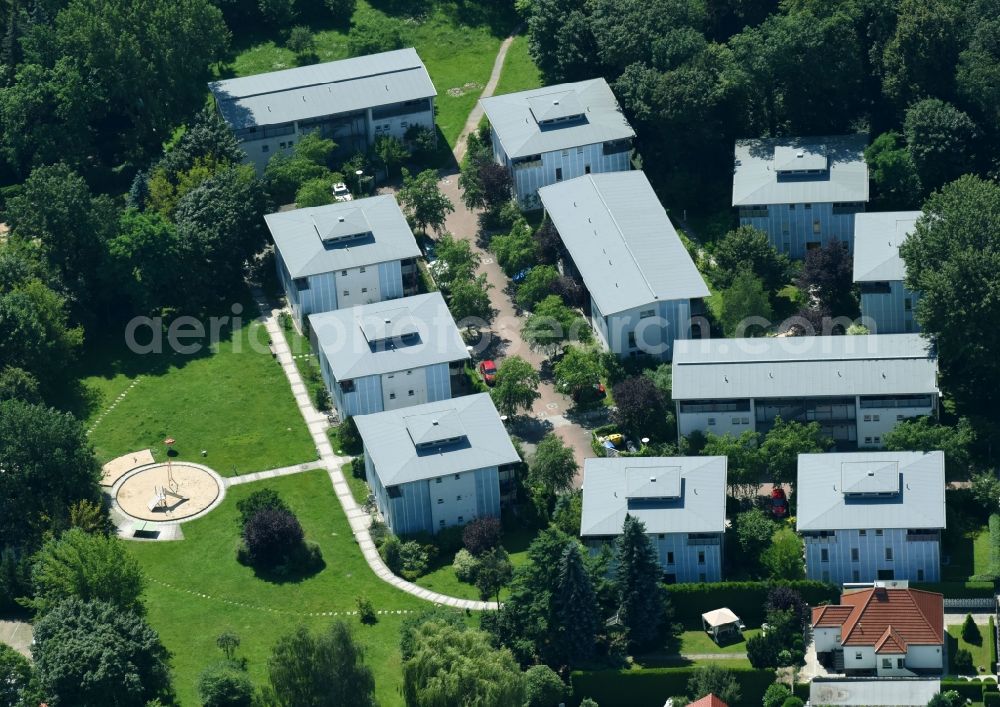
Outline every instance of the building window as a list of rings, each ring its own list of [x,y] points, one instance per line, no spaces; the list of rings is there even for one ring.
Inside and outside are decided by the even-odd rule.
[[[814,220],[813,225],[813,233],[815,234],[819,234],[821,233],[821,229],[820,222],[819,220]]]
[[[869,435],[868,437],[865,437],[865,444],[870,444],[872,443],[872,439]]]
[[[912,299],[910,298],[905,298],[904,301],[904,311],[908,311],[906,312],[912,311]]]
[[[459,502],[462,500],[462,496],[461,495],[457,495],[459,496],[456,496],[456,501],[460,501]]]
[[[363,287],[361,291],[362,293],[366,293],[368,292],[368,288],[367,287]]]
[[[347,270],[342,270],[341,273],[342,276],[347,276]]]
[[[829,554],[828,549],[824,548],[822,549],[821,550],[821,562],[828,562],[829,560]]]
[[[704,551],[699,551],[698,554],[698,564],[704,564],[705,562],[705,555]]]
[[[714,426],[716,423],[716,418],[708,418],[708,425],[710,426]]]
[[[389,398],[391,400],[395,400],[396,398],[396,393],[392,392],[394,393],[390,393]]]
[[[892,664],[891,659],[887,658],[883,658],[882,661],[882,668],[885,669],[890,669],[892,668]]]
[[[896,420],[897,422],[901,421],[905,419],[905,416],[901,414],[897,414],[896,416]]]
[[[871,415],[864,415],[864,422],[871,422],[872,418]]]
[[[873,415],[872,416],[872,421],[876,422],[880,421],[880,416],[877,414]]]
[[[854,563],[859,561],[859,549],[857,548],[852,548],[851,551],[851,559]]]
[[[629,332],[628,337],[628,348],[636,348],[636,338],[634,332]]]
[[[440,505],[444,503],[443,498],[438,498],[436,503]]]
[[[343,296],[349,296],[349,290],[343,290],[342,293]]]
[[[794,211],[796,208],[796,204],[789,204],[788,208],[790,212],[791,211]]]
[[[807,203],[803,204],[803,206],[804,209],[811,209],[811,203]]]
[[[456,480],[460,479],[460,474],[455,473],[454,478]]]
[[[262,145],[261,151],[264,153],[270,152],[269,151],[269,146],[265,144],[266,145]]]
[[[655,310],[653,309],[646,310],[640,311],[639,318],[642,319],[652,317],[655,315]]]
[[[925,577],[923,569],[917,569],[917,581],[924,581],[924,577]]]
[[[865,529],[860,529],[859,532],[859,536],[864,537],[866,536],[867,532],[867,530]]]
[[[585,174],[591,174],[591,166],[588,164],[586,164],[585,167]]]
[[[893,559],[893,552],[891,547],[887,547],[886,549],[885,547],[885,557],[886,561],[892,561]]]
[[[881,537],[883,534],[883,530],[881,529],[876,529],[875,533],[877,537]]]
[[[557,181],[561,181],[563,177],[563,174],[561,166],[560,168],[556,168],[555,173],[556,182]]]
[[[439,522],[439,527],[445,527],[445,520],[443,519],[442,518]]]
[[[880,436],[875,436],[873,439],[874,444],[879,445],[877,444],[881,444],[881,440]]]
[[[413,390],[409,390],[408,392],[408,396],[410,397],[414,397],[415,393],[415,391]]]
[[[858,652],[856,652],[855,655],[855,660],[860,661],[862,660],[862,653]]]
[[[569,153],[569,151],[567,150],[562,150],[562,153],[561,153],[563,157],[567,157]]]
[[[741,424],[748,425],[749,423],[749,417],[745,417],[741,418]]]
[[[666,559],[667,564],[674,564],[674,553],[672,552],[667,552]]]
[[[897,668],[899,669],[903,669],[904,667],[904,659],[902,658],[897,658]]]
[[[464,516],[458,516],[458,523],[463,523],[464,521]]]
[[[435,482],[439,484],[442,483],[442,479],[443,478],[439,477],[435,479]]]
[[[739,425],[741,421],[741,418],[733,417],[735,418],[731,418],[731,424],[734,425]]]
[[[360,266],[359,269],[359,273],[365,273],[366,271],[366,267],[364,266]]]

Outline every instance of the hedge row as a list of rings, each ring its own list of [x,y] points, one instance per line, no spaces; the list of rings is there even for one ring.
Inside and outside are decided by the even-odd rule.
[[[998,656],[997,651],[997,636],[994,618],[991,614],[988,621],[988,638],[990,642],[990,670],[995,673],[997,669]]]
[[[942,679],[941,684],[941,692],[952,691],[959,693],[962,697],[979,703],[983,698],[982,685],[977,681],[971,681],[948,679]]]
[[[590,697],[602,707],[662,707],[667,697],[686,695],[688,682],[697,668],[689,667],[574,672],[571,677],[572,696],[569,702],[571,707],[578,707],[583,698]],[[760,705],[768,686],[775,681],[774,671],[745,668],[731,668],[741,687],[742,696],[739,704]]]
[[[839,598],[839,591],[833,585],[813,580],[792,581],[758,581],[679,584],[670,585],[668,589],[675,613],[675,620],[682,623],[689,630],[702,630],[701,614],[724,607],[733,611],[750,627],[756,627],[765,621],[765,605],[768,591],[775,586],[786,586],[798,591],[806,602],[812,606],[825,602],[836,602]]]
[[[989,573],[995,577],[1000,577],[1000,514],[991,514],[989,521],[990,564]]]
[[[943,594],[947,598],[992,598],[995,593],[993,581],[969,581],[963,582],[953,581],[936,583],[918,582],[911,582],[910,587]]]

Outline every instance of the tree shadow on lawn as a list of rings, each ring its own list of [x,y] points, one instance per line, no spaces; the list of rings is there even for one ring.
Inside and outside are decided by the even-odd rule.
[[[251,564],[247,565],[252,569],[256,578],[269,583],[277,585],[298,584],[319,574],[328,566],[324,559],[320,558],[317,562],[290,567],[286,565],[275,567],[264,567]]]
[[[159,332],[158,343],[154,343],[153,329],[145,325],[138,327],[134,334],[134,340],[141,348],[134,350],[127,342],[127,323],[113,324],[110,330],[94,333],[85,344],[81,355],[71,367],[73,381],[67,385],[56,406],[70,412],[80,419],[87,419],[108,401],[103,400],[100,392],[88,388],[81,380],[92,376],[110,380],[120,375],[132,380],[139,376],[161,377],[172,369],[179,369],[196,360],[207,358],[215,353],[215,347],[210,345],[211,323],[213,316],[218,318],[217,341],[221,344],[229,343],[257,318],[258,310],[252,300],[247,299],[236,303],[242,307],[241,314],[234,314],[230,305],[224,305],[217,314],[190,315],[204,327],[204,337],[188,339],[185,335],[190,327],[179,325],[178,343],[184,346],[198,344],[197,350],[183,354],[171,346],[167,328],[184,314],[169,319],[164,316]],[[266,337],[259,337],[254,346],[267,346]],[[253,349],[248,342],[243,342],[252,353]],[[155,349],[146,353],[147,348]]]

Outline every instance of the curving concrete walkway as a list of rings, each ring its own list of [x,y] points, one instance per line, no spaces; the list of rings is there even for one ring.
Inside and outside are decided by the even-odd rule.
[[[378,552],[369,532],[370,516],[357,504],[341,471],[341,467],[351,461],[350,457],[335,455],[327,434],[328,423],[326,417],[315,409],[295,363],[283,332],[277,321],[278,310],[273,309],[260,288],[253,288],[253,296],[261,312],[261,319],[269,334],[276,357],[289,381],[294,397],[319,453],[319,466],[327,470],[336,495],[348,519],[354,536],[366,561],[376,576],[399,590],[427,601],[460,609],[475,610],[496,610],[499,605],[495,602],[473,601],[436,593],[400,578],[388,569]],[[303,470],[296,466],[285,473],[296,473]]]

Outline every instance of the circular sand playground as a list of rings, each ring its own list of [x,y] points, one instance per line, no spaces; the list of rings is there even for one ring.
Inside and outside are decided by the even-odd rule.
[[[125,514],[137,520],[159,522],[175,522],[192,519],[205,513],[219,504],[224,496],[224,484],[222,478],[213,470],[205,466],[188,462],[175,461],[170,464],[160,463],[143,466],[125,474],[115,484],[111,494],[118,508]]]

